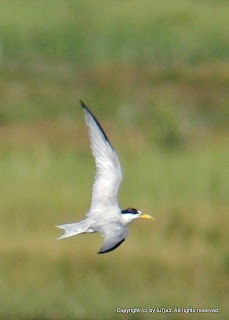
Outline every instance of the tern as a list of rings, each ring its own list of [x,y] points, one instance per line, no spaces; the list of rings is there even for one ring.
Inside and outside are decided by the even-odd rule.
[[[128,233],[127,224],[138,218],[149,219],[155,219],[147,214],[143,214],[141,211],[131,207],[124,210],[121,209],[118,202],[118,195],[120,186],[122,179],[122,171],[118,155],[109,140],[105,132],[97,119],[84,102],[80,101],[82,107],[85,113],[85,121],[88,127],[92,153],[95,157],[96,169],[96,174],[93,186],[91,206],[86,215],[86,218],[78,222],[59,225],[56,227],[64,229],[65,233],[57,239],[61,239],[79,234],[99,232],[105,237],[101,249],[96,253],[101,254],[107,253],[119,247],[126,238]]]

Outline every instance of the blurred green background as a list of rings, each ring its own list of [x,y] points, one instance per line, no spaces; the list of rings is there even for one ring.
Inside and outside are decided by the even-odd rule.
[[[170,319],[174,320],[193,319],[228,319],[229,280],[228,201],[229,181],[228,177],[229,73],[229,25],[228,21],[229,1],[212,0],[110,1],[9,0],[2,3],[0,14],[0,179],[1,183],[0,206],[0,319],[49,320],[82,319]],[[120,194],[120,203],[123,208],[134,206],[156,217],[156,222],[137,221],[131,225],[129,239],[113,252],[102,256],[96,255],[102,240],[98,234],[56,241],[60,233],[54,226],[61,223],[81,220],[90,205],[91,189],[95,169],[79,99],[84,100],[98,117],[121,158],[125,177]],[[183,313],[163,314],[116,314],[116,308],[136,308],[219,308],[219,314],[187,314]]]

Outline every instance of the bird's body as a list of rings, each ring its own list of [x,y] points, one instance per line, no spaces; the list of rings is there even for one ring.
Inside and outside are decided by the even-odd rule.
[[[122,179],[122,172],[120,162],[117,154],[107,137],[99,122],[85,104],[81,100],[81,105],[85,112],[85,120],[89,130],[89,134],[91,142],[91,146],[92,152],[95,158],[96,166],[97,170],[95,180],[93,186],[91,206],[84,220],[74,223],[60,225],[56,226],[65,230],[65,232],[59,239],[68,237],[79,234],[86,233],[99,232],[105,237],[103,245],[98,253],[105,253],[113,250],[116,248],[126,239],[128,232],[126,225],[137,218],[153,219],[151,216],[144,214],[139,210],[133,208],[129,208],[125,210],[121,210],[118,203],[118,197],[119,189]]]

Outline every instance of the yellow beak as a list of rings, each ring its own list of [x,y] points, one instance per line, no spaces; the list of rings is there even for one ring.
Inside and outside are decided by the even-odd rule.
[[[140,218],[145,219],[155,220],[155,218],[147,214],[141,214]]]

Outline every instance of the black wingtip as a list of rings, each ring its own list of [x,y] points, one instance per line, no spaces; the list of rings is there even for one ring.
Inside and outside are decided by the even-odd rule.
[[[101,250],[96,253],[98,254],[104,254],[112,251],[119,247],[125,240],[125,238],[123,239],[116,244],[112,247],[107,250],[105,250],[99,249]]]
[[[98,121],[89,108],[81,99],[80,102],[81,106],[84,110],[85,108],[89,114],[94,118],[97,123],[98,123]]]
[[[114,150],[114,149],[109,140],[106,134],[101,125],[95,116],[87,106],[82,100],[80,100],[81,106],[84,109],[89,113],[96,123],[103,134],[105,139],[110,145],[113,150]]]
[[[84,108],[88,109],[85,103],[81,100],[80,101],[81,107]]]

